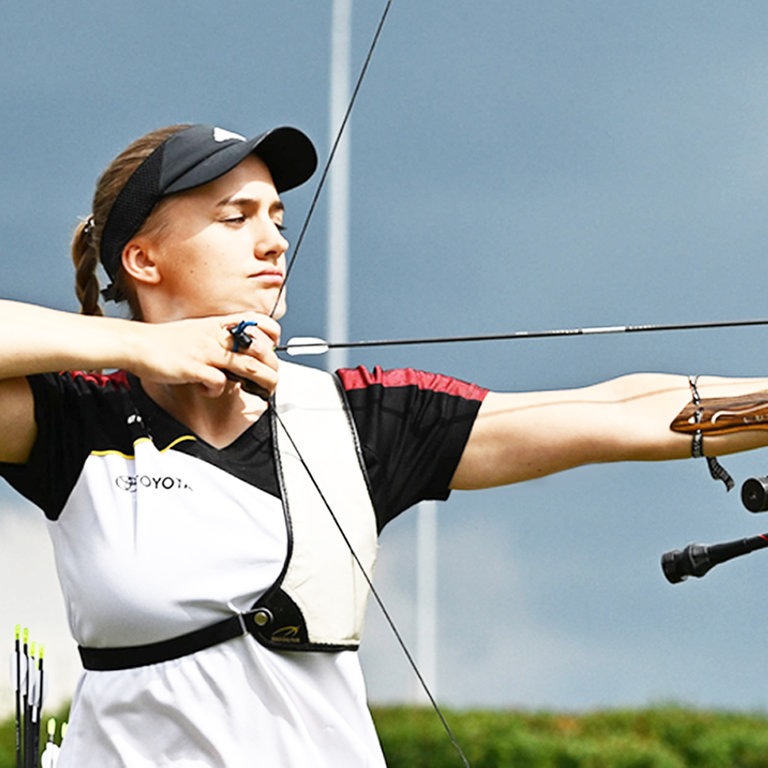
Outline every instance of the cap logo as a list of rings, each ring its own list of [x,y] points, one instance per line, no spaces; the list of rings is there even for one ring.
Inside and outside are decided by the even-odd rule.
[[[245,137],[236,133],[216,126],[213,130],[213,139],[217,142],[223,142],[233,140],[246,141]]]

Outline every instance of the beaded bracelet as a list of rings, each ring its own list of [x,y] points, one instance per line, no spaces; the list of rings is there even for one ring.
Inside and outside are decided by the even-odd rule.
[[[714,456],[705,457],[703,446],[703,435],[701,429],[697,429],[692,435],[691,456],[694,458],[706,458],[710,474],[713,479],[722,481],[726,486],[727,491],[730,491],[735,485],[733,478],[722,466]],[[699,424],[703,416],[703,410],[701,407],[701,398],[697,389],[698,375],[688,375],[688,381],[691,392],[692,403],[696,408],[692,418],[695,424]]]

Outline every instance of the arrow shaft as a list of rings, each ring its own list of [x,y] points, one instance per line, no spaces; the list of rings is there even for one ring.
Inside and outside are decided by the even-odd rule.
[[[587,327],[582,328],[558,329],[531,331],[518,331],[502,333],[437,337],[367,340],[339,342],[322,342],[328,349],[361,348],[456,343],[578,336],[692,330],[755,326],[768,325],[768,319],[750,319],[744,320],[685,323]],[[317,350],[317,344],[299,344],[278,346],[276,351],[286,351],[290,345],[296,354],[304,345],[308,351],[313,347]]]

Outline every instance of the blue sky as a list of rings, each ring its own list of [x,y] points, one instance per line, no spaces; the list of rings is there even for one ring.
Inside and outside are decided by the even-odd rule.
[[[472,3],[395,1],[352,119],[350,335],[355,338],[487,333],[513,330],[768,317],[763,298],[768,187],[768,6],[758,2],[597,2],[478,0]],[[695,541],[713,542],[758,533],[768,524],[744,511],[737,497],[710,481],[703,462],[590,467],[508,489],[456,494],[439,510],[438,696],[448,704],[569,708],[636,705],[671,700],[705,706],[765,709],[768,693],[759,674],[765,618],[760,606],[768,561],[758,553],[719,568],[700,581],[668,586],[657,563],[662,552]],[[81,1],[5,4],[0,32],[0,236],[1,296],[74,310],[68,243],[76,218],[87,214],[95,178],[116,152],[146,130],[172,122],[211,122],[251,135],[276,123],[299,125],[327,154],[330,2],[206,3],[193,0],[129,4]],[[636,370],[764,375],[765,329],[745,329],[408,348],[354,353],[349,362],[437,369],[499,390],[572,387]],[[325,334],[326,210],[321,201],[291,279],[284,336]],[[384,533],[378,584],[407,638],[413,638],[414,515],[405,515]],[[373,615],[363,651],[372,699],[407,698],[413,680],[386,630]],[[358,69],[384,3],[369,1],[353,4],[353,69]],[[724,460],[739,484],[749,475],[768,474],[768,455],[763,451]],[[299,232],[313,186],[287,194],[289,238]],[[35,517],[4,487],[0,496],[9,516]],[[0,601],[0,629],[23,619],[3,609],[19,598]]]

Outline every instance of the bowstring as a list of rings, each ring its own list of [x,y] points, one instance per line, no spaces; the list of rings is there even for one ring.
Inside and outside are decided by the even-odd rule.
[[[284,280],[280,288],[270,316],[274,316],[298,255],[310,222],[313,216],[332,163],[348,122],[362,84],[376,47],[391,6],[393,0],[387,0],[354,87],[353,92],[334,140],[319,181],[311,200],[309,208],[299,233],[293,253],[288,263]]]
[[[471,768],[470,764],[399,631],[396,625],[336,516],[291,435],[280,417],[273,400],[271,405],[277,421],[287,436],[300,462],[318,493],[325,507],[331,516],[383,615],[438,718],[448,738],[461,759],[465,768]],[[286,274],[269,317],[273,317],[277,310],[286,285],[294,266],[310,222],[313,216],[321,193],[326,181],[329,171],[371,61],[392,4],[392,0],[387,0],[358,76],[349,102],[333,143],[297,239],[295,248],[286,268]]]
[[[343,539],[385,619],[432,706],[444,729],[450,741],[462,760],[465,768],[472,768],[445,716],[433,695],[408,647],[395,623],[356,552],[344,529],[289,432],[279,414],[277,408],[273,407],[274,416],[288,439],[296,455]]]

